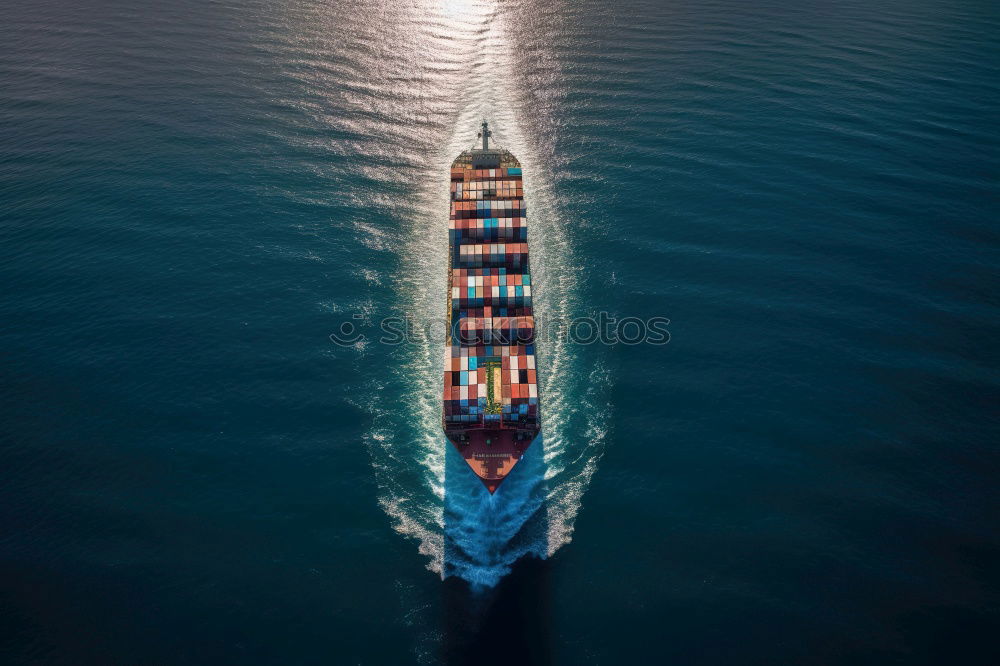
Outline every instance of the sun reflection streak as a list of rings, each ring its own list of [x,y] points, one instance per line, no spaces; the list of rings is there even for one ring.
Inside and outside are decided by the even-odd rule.
[[[454,18],[474,18],[478,15],[492,11],[493,7],[496,3],[480,0],[439,0],[434,3],[440,12],[449,17]]]

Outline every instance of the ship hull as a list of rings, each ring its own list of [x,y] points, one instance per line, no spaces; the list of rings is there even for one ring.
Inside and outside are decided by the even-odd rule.
[[[462,440],[460,434],[449,434],[449,439],[464,460],[490,493],[494,493],[513,468],[521,459],[533,442],[534,436],[519,439],[515,432],[507,430],[497,430],[475,429],[465,433],[468,439]]]
[[[447,316],[449,335],[444,357],[444,389],[442,424],[446,436],[490,493],[494,493],[531,445],[541,429],[533,299],[528,246],[527,210],[524,203],[521,164],[507,150],[487,148],[488,127],[483,123],[483,148],[463,152],[452,165],[449,228],[449,254]]]

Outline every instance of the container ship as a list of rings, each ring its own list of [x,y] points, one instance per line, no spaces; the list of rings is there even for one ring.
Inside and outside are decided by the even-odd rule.
[[[484,120],[480,132],[481,146],[463,152],[451,165],[447,320],[449,333],[444,363],[443,427],[447,437],[492,495],[514,468],[541,429],[535,348],[535,328],[521,164],[507,149],[489,147],[489,124]]]

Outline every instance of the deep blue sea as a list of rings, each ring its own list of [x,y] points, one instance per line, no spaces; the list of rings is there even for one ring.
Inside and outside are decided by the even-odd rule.
[[[708,664],[992,664],[1000,657],[1000,4],[984,0],[621,0],[274,0],[222,1],[6,0],[0,4],[0,661],[4,664]],[[475,138],[482,118],[524,165],[537,316],[554,323],[592,316],[670,318],[668,345],[585,344],[558,336],[538,343],[544,433],[493,499],[443,440],[439,422],[447,255],[448,166]],[[405,345],[380,343],[380,321],[403,316],[416,323]],[[366,338],[346,347],[329,338],[346,324]]]

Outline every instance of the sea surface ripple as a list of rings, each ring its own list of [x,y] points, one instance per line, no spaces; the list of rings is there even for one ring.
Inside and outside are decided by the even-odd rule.
[[[7,663],[429,663],[489,655],[532,663],[988,663],[1000,599],[998,356],[1000,8],[980,0],[685,1],[435,0],[80,2],[9,0],[0,6],[0,526],[0,661]],[[552,322],[593,315],[671,319],[669,345],[538,344],[545,433],[495,499],[484,496],[440,433],[441,320],[444,316],[449,163],[472,143],[482,118],[524,165],[538,317]],[[379,344],[380,321],[401,315],[429,328],[404,345]],[[339,347],[329,338],[346,321],[362,328],[366,341]]]

